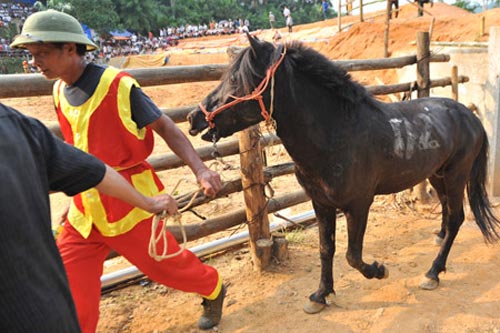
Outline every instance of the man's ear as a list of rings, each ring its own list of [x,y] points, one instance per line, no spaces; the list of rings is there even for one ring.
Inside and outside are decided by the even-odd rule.
[[[67,52],[71,54],[72,53],[78,54],[77,53],[77,47],[75,43],[66,43],[63,45],[63,49]]]

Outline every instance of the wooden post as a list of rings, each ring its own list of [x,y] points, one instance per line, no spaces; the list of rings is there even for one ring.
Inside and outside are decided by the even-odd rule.
[[[386,8],[386,19],[385,24],[384,43],[384,58],[388,58],[389,57],[389,53],[388,49],[389,45],[389,34],[391,15],[391,11],[392,7],[391,2],[390,0],[386,0],[387,5]]]
[[[485,17],[483,14],[480,19],[480,37],[484,36],[485,32]]]
[[[458,77],[458,68],[455,64],[454,66],[452,66],[451,76],[451,80],[452,98],[456,101],[458,101]]]
[[[363,12],[363,0],[359,0],[360,2],[359,8],[360,14],[360,22],[363,22],[364,21]],[[353,0],[349,0],[351,1]]]
[[[260,271],[266,268],[270,264],[272,240],[271,241],[266,200],[264,192],[264,178],[261,153],[259,125],[255,125],[239,133],[239,139],[241,174],[242,183],[244,198],[246,206],[246,214],[248,223],[250,243],[250,248],[255,269]]]
[[[272,235],[273,244],[272,247],[272,252],[273,256],[278,262],[282,262],[288,259],[289,255],[288,248],[288,241],[285,234],[280,232],[274,232]]]
[[[429,97],[430,93],[430,43],[429,32],[417,32],[416,40],[417,42],[417,86],[418,84],[417,96],[418,98]],[[421,203],[429,203],[429,196],[426,190],[426,180],[417,185],[417,197]]]
[[[338,32],[342,31],[341,30],[341,7],[342,3],[341,5],[341,0],[339,0],[338,3]]]

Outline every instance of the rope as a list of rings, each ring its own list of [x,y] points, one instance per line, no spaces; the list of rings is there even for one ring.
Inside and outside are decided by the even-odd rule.
[[[187,237],[185,229],[181,221],[181,217],[183,212],[189,209],[200,191],[200,189],[194,193],[187,205],[180,209],[178,213],[172,216],[165,211],[159,214],[156,214],[151,225],[151,235],[148,250],[149,256],[157,261],[160,261],[178,256],[186,249]],[[172,217],[174,222],[178,224],[180,227],[183,239],[180,249],[176,252],[171,254],[167,254],[168,247],[167,230],[167,222],[170,217]],[[158,253],[158,249],[157,246],[160,241],[163,245],[163,249],[162,253]],[[184,179],[180,179],[172,191],[172,195],[174,193],[179,185]],[[160,222],[163,221],[163,222],[159,229]],[[155,236],[158,230],[159,228],[158,236]]]

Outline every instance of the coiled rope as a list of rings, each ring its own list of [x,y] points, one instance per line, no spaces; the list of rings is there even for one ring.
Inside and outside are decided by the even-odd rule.
[[[151,233],[148,250],[149,256],[157,261],[160,261],[178,256],[185,250],[187,242],[186,232],[181,220],[182,213],[190,208],[201,189],[200,189],[194,193],[188,204],[181,209],[174,215],[170,215],[165,211],[154,216],[151,226]],[[167,223],[170,217],[173,219],[174,223],[177,223],[180,227],[183,239],[180,249],[176,253],[167,254],[168,249],[167,228]],[[186,179],[180,179],[172,191],[172,195],[174,193],[181,182]],[[162,253],[158,253],[158,246],[160,241],[163,246]],[[163,222],[159,229],[160,222],[163,221]]]

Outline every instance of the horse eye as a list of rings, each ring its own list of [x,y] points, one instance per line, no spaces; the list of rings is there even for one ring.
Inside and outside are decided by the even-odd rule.
[[[230,79],[231,83],[235,83],[236,81],[236,77],[233,75],[231,75]]]

